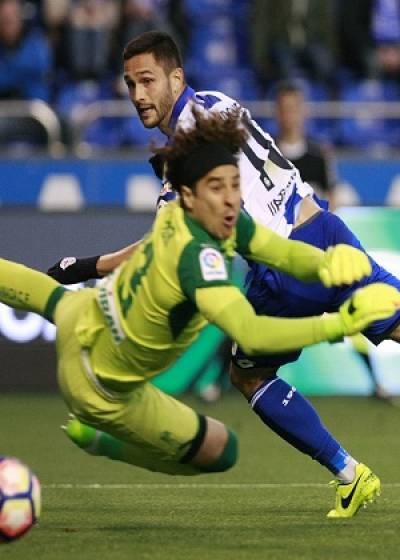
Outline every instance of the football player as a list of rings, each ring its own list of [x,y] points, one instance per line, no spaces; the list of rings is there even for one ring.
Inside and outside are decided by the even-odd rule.
[[[331,246],[341,243],[363,250],[359,241],[340,219],[326,210],[326,205],[315,196],[310,185],[302,181],[299,172],[280,152],[272,138],[253,121],[249,112],[236,101],[217,91],[196,92],[186,83],[180,54],[175,43],[168,34],[155,31],[143,34],[129,42],[124,51],[124,78],[132,101],[144,126],[148,128],[158,127],[171,140],[178,130],[193,127],[193,105],[207,114],[216,113],[226,118],[232,111],[240,111],[242,125],[250,135],[241,150],[239,158],[243,208],[254,220],[293,240],[300,240],[324,250]],[[231,376],[232,383],[242,392],[262,421],[290,444],[318,461],[337,476],[336,506],[330,516],[353,516],[356,510],[348,506],[341,508],[341,497],[351,493],[361,476],[366,479],[370,476],[368,470],[361,471],[359,466],[323,426],[316,411],[309,401],[277,375],[280,366],[297,359],[302,350],[279,353],[273,347],[262,356],[254,356],[239,344],[233,357]],[[247,283],[247,298],[258,315],[272,315],[284,317],[304,317],[336,310],[358,287],[377,281],[400,288],[400,282],[370,258],[372,273],[357,283],[338,287],[316,284],[308,285],[284,271],[275,270],[268,266],[250,261],[251,268]],[[107,274],[139,245],[135,244],[117,253],[69,261],[61,260],[48,272],[63,283],[72,283]],[[400,342],[400,310],[386,319],[375,321],[362,332],[376,345],[387,337]],[[176,196],[164,171],[162,153],[152,161],[156,172],[165,182],[157,205],[162,206]]]

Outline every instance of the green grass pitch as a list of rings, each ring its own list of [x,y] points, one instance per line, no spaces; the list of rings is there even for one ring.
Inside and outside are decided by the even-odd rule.
[[[68,414],[60,397],[53,395],[0,395],[1,422],[0,449],[2,454],[17,456],[31,466],[43,485],[43,510],[40,524],[19,542],[0,546],[0,558],[24,560],[123,560],[127,559],[176,560],[332,559],[340,560],[397,558],[400,545],[400,506],[399,439],[400,409],[366,398],[327,398],[313,399],[325,422],[353,455],[373,467],[382,480],[383,492],[379,501],[350,520],[329,520],[324,517],[333,503],[333,490],[327,486],[330,474],[307,457],[293,450],[265,427],[249,409],[245,401],[232,391],[219,403],[206,405],[191,398],[186,400],[202,412],[214,415],[230,424],[238,433],[241,446],[240,460],[234,469],[226,473],[193,477],[172,477],[148,472],[101,458],[90,457],[70,443],[59,429]]]

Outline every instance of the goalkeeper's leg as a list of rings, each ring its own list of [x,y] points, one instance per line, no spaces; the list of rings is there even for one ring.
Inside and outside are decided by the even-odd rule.
[[[237,442],[235,434],[219,421],[201,416],[188,406],[161,391],[149,382],[138,382],[130,390],[119,393],[104,386],[93,370],[86,350],[81,348],[75,332],[76,316],[80,314],[83,303],[93,297],[90,292],[83,291],[62,302],[57,311],[59,369],[58,373],[60,387],[71,411],[75,416],[66,427],[66,433],[78,446],[93,454],[104,456],[150,470],[171,474],[190,475],[227,470],[235,464],[237,457]]]
[[[53,321],[53,312],[58,302],[66,290],[56,281],[45,274],[16,263],[6,260],[0,258],[0,301],[14,308],[37,313],[43,316],[48,320]]]
[[[199,425],[195,437],[186,444],[187,451],[180,459],[160,453],[160,450],[153,450],[139,443],[129,443],[106,432],[95,428],[79,420],[71,414],[67,424],[63,428],[71,441],[91,455],[106,457],[110,459],[120,461],[152,471],[166,474],[190,476],[200,474],[226,471],[236,463],[237,457],[237,439],[235,433],[212,418],[199,417]]]

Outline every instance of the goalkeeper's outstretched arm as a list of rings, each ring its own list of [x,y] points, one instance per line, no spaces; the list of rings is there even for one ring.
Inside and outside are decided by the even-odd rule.
[[[359,289],[340,307],[339,312],[304,318],[280,318],[256,315],[250,304],[236,287],[214,287],[197,289],[195,295],[196,304],[203,315],[211,322],[219,327],[244,349],[246,354],[253,355],[292,351],[323,341],[335,342],[340,340],[345,336],[354,334],[363,330],[372,322],[390,317],[400,308],[400,292],[390,285],[376,283]]]
[[[350,245],[340,244],[323,251],[309,244],[284,238],[271,230],[255,223],[251,218],[242,212],[239,218],[237,228],[237,244],[238,252],[249,259],[262,263],[286,273],[306,282],[321,282],[327,287],[349,284],[360,280],[365,276],[369,276],[372,271],[370,260],[364,252]]]

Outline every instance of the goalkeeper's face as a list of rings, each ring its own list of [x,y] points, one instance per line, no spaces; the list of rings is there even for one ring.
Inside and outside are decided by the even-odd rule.
[[[221,240],[226,239],[232,235],[239,213],[241,205],[240,177],[238,168],[234,165],[229,164],[216,167],[210,171],[196,183],[193,190],[186,186],[181,186],[181,196],[184,209],[209,233],[214,237]]]
[[[144,53],[132,57],[124,62],[124,79],[127,85],[130,98],[136,109],[139,117],[141,121],[146,128],[153,128],[158,127],[164,132],[168,132],[168,126],[176,99],[178,98],[183,88],[183,71],[179,67],[167,74],[164,67],[155,60],[153,54],[149,53]]]

